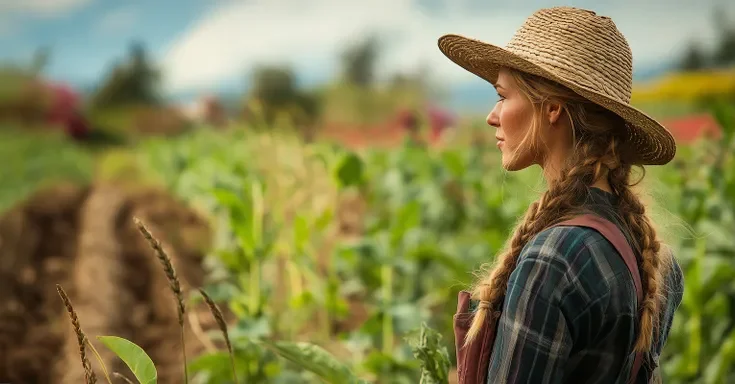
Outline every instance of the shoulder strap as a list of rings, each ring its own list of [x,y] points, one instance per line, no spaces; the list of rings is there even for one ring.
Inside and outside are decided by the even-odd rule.
[[[623,259],[628,269],[632,276],[637,295],[638,305],[643,301],[643,294],[640,273],[635,255],[631,247],[621,231],[615,224],[599,216],[592,214],[585,214],[557,224],[554,226],[565,226],[563,225],[588,227],[596,230],[606,238],[616,249]],[[636,356],[629,381],[629,383],[634,383],[642,362],[642,355],[639,351]]]

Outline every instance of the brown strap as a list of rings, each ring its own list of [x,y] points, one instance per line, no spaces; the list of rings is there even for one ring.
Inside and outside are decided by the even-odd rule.
[[[640,274],[637,261],[632,249],[620,229],[613,223],[603,218],[593,214],[584,214],[555,225],[559,226],[565,225],[570,226],[580,226],[592,228],[596,230],[604,236],[616,249],[623,259],[628,269],[632,276],[637,295],[638,305],[643,301],[643,294]],[[638,351],[633,365],[630,378],[629,383],[634,383],[642,362],[642,354]]]

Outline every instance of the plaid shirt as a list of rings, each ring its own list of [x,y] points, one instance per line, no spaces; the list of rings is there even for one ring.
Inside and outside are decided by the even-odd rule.
[[[488,383],[535,383],[627,383],[635,356],[632,352],[637,333],[636,290],[625,263],[614,247],[603,236],[593,229],[580,227],[556,227],[545,230],[533,238],[523,249],[517,267],[510,277],[502,315],[499,320],[494,350],[489,366]],[[654,358],[658,358],[668,335],[675,312],[682,299],[683,289],[683,277],[679,264],[675,264],[667,278],[670,292],[662,312],[660,333],[654,337],[657,341],[652,350]],[[614,215],[615,196],[593,187],[587,204],[597,213],[619,225]]]

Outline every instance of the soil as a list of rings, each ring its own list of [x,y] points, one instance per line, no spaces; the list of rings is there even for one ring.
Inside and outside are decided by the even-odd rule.
[[[85,187],[62,185],[41,191],[0,217],[0,304],[0,373],[0,382],[25,383],[77,383],[85,382],[76,337],[56,289],[59,283],[67,293],[78,315],[83,330],[96,346],[109,370],[133,377],[129,370],[94,338],[100,335],[114,335],[127,338],[139,345],[150,355],[157,367],[160,383],[183,383],[183,370],[177,314],[174,299],[158,260],[133,223],[133,216],[140,218],[161,242],[171,258],[185,292],[202,285],[205,272],[202,263],[209,237],[208,224],[180,202],[158,191],[124,192],[110,186]],[[213,346],[194,333],[187,318],[187,356],[192,357]],[[202,305],[188,310],[198,319],[197,326],[205,331],[217,329],[206,308]],[[88,348],[88,353],[99,382],[105,381],[100,367]]]

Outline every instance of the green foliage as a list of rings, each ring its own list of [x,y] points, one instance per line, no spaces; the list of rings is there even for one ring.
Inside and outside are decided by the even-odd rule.
[[[373,85],[375,73],[375,68],[379,53],[379,45],[376,37],[372,36],[347,48],[343,54],[342,58],[343,72],[344,80],[349,84],[355,85],[362,88],[369,88]]]
[[[297,79],[291,68],[286,66],[258,66],[251,75],[252,88],[249,92],[249,99],[258,103],[259,111],[247,110],[248,114],[259,113],[267,126],[272,126],[280,117],[287,117],[295,125],[303,129],[314,123],[320,117],[322,101],[318,92],[299,89],[297,85]]]
[[[114,336],[97,336],[97,339],[101,341],[104,345],[115,353],[130,369],[140,384],[157,384],[157,372],[154,363],[141,347],[123,338]]]
[[[699,70],[717,67],[727,67],[735,65],[735,20],[722,7],[716,6],[712,24],[717,35],[714,42],[715,43],[710,50],[705,49],[699,42],[691,41],[680,61],[679,65],[680,69],[689,70]]]
[[[212,284],[207,290],[237,317],[231,331],[238,376],[250,381],[315,382],[324,366],[299,365],[262,345],[276,343],[311,350],[364,381],[387,383],[446,382],[453,359],[452,320],[458,291],[473,280],[471,273],[500,250],[518,217],[538,195],[541,179],[538,168],[508,175],[499,165],[497,153],[480,142],[434,149],[407,143],[390,150],[368,150],[358,153],[321,143],[305,144],[289,135],[236,129],[223,136],[205,131],[168,141],[150,141],[141,149],[146,165],[176,193],[211,214],[219,236],[210,261]],[[654,198],[650,211],[684,271],[686,290],[660,364],[667,383],[733,382],[735,332],[735,247],[730,238],[735,229],[735,148],[733,110],[725,104],[715,108],[716,115],[727,128],[724,140],[681,147],[674,162],[666,166],[649,168],[643,186]],[[226,356],[215,355],[197,358],[197,374],[226,379]]]
[[[4,211],[14,204],[25,198],[37,190],[48,185],[61,182],[86,183],[90,181],[93,175],[93,157],[90,151],[69,140],[60,132],[48,132],[40,133],[23,131],[14,127],[0,126],[0,148],[5,164],[0,170],[0,179],[3,185],[0,191],[0,212]]]
[[[264,66],[260,66],[255,69],[252,76],[253,86],[251,93],[253,97],[259,100],[265,105],[275,108],[282,108],[294,100],[297,93],[296,77],[292,70],[288,67]]]
[[[26,65],[8,64],[0,65],[0,121],[9,121],[15,123],[24,123],[24,125],[31,125],[42,122],[52,100],[52,95],[42,86],[38,74],[40,63]]]
[[[134,42],[130,47],[126,60],[115,65],[102,83],[93,95],[91,101],[93,108],[106,108],[130,105],[142,105],[159,104],[160,100],[158,89],[160,77],[160,72],[151,62],[144,46],[140,43]]]
[[[503,197],[513,188],[526,189],[524,177],[512,179],[498,173],[488,178],[485,171],[498,165],[480,145],[472,149],[457,147],[437,153],[408,143],[394,151],[358,153],[316,143],[308,145],[276,133],[234,131],[225,137],[206,131],[168,141],[151,140],[143,149],[148,169],[157,172],[174,192],[211,213],[220,233],[212,261],[213,278],[219,282],[206,290],[226,303],[239,320],[231,331],[235,355],[251,363],[236,374],[249,380],[281,380],[296,374],[303,382],[310,373],[292,369],[271,352],[260,347],[262,341],[299,338],[306,331],[313,346],[325,346],[339,339],[352,357],[348,364],[361,379],[413,384],[421,379],[422,370],[413,353],[428,354],[434,343],[428,339],[418,352],[399,340],[425,323],[445,333],[451,323],[459,282],[470,283],[470,272],[501,246],[516,214],[525,208],[531,194],[502,205]],[[333,211],[342,199],[358,198],[370,208],[360,220],[365,229],[360,239],[342,242],[330,252],[321,251],[323,245],[334,240],[330,234],[342,225]],[[350,321],[351,305],[366,309],[366,318],[338,332],[335,328]],[[202,363],[197,372],[211,377],[222,374],[220,369]],[[448,351],[453,351],[452,343],[441,342]],[[441,368],[430,368],[441,379]],[[538,173],[529,172],[526,177],[538,178]],[[275,295],[285,289],[285,297]]]
[[[334,176],[339,186],[343,188],[360,184],[363,177],[363,170],[364,166],[362,161],[355,153],[344,153],[340,158],[334,168]]]
[[[276,342],[272,343],[265,343],[268,347],[273,349],[282,357],[294,363],[303,369],[313,372],[328,383],[337,384],[352,384],[365,383],[355,376],[348,367],[337,360],[330,354],[326,351],[318,346],[308,343],[302,342],[298,343],[282,342]]]
[[[685,287],[684,298],[672,328],[662,361],[666,382],[677,383],[701,382],[708,383],[726,383],[735,380],[733,355],[735,316],[735,252],[731,234],[735,231],[735,159],[732,155],[735,144],[733,137],[733,111],[731,107],[713,106],[720,121],[725,127],[725,138],[718,142],[701,142],[681,154],[674,165],[676,171],[654,176],[662,178],[669,186],[667,201],[671,202],[667,208],[675,212],[691,229],[693,233],[683,233],[677,236],[675,247],[676,255],[684,271]]]
[[[441,345],[442,336],[434,330],[427,327],[425,323],[422,323],[420,330],[409,335],[406,339],[411,346],[415,357],[420,360],[422,372],[420,384],[440,384],[449,382],[449,370],[451,365],[447,349]]]

